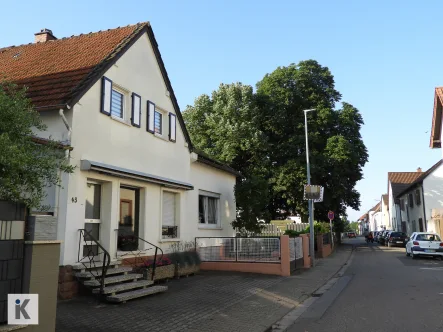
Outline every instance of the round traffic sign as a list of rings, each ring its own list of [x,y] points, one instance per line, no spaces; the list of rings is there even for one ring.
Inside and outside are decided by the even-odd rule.
[[[329,211],[328,214],[328,219],[333,220],[334,218],[334,212],[333,211]]]

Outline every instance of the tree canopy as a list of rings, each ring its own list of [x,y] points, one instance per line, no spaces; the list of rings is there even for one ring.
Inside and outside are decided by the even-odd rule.
[[[315,204],[315,220],[328,221],[327,212],[332,209],[336,215],[346,216],[346,207],[359,208],[360,196],[354,185],[363,178],[362,169],[368,159],[368,152],[359,133],[364,120],[357,108],[346,102],[341,102],[341,95],[335,88],[334,78],[329,69],[312,60],[278,68],[258,82],[256,92],[251,87],[240,83],[222,84],[211,96],[203,95],[197,98],[193,106],[188,106],[183,114],[194,145],[216,159],[227,163],[245,176],[237,182],[236,196],[239,212],[250,211],[243,226],[253,226],[257,218],[269,218],[276,219],[283,214],[299,214],[307,221],[307,202],[303,200],[303,186],[307,183],[304,112],[308,108],[316,110],[308,113],[309,150],[311,166],[311,183],[324,186],[324,202]]]
[[[46,209],[40,204],[45,196],[45,187],[53,185],[60,185],[59,171],[71,173],[73,170],[63,152],[58,147],[58,142],[49,139],[47,144],[37,144],[33,139],[33,130],[43,131],[47,129],[39,115],[33,108],[31,102],[25,95],[25,90],[6,82],[0,82],[0,200],[24,203],[28,207]]]

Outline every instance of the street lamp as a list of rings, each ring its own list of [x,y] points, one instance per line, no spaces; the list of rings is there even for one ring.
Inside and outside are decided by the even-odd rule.
[[[314,221],[313,200],[309,198],[308,203],[309,216],[310,234],[310,254],[312,261],[312,265],[314,268],[315,264],[315,259],[314,236],[314,225],[313,219]],[[311,185],[310,165],[309,158],[308,132],[307,121],[307,113],[311,111],[314,111],[314,109],[306,109],[308,110],[304,110],[305,122],[305,128],[306,146],[306,150],[307,172],[307,181],[308,185]]]

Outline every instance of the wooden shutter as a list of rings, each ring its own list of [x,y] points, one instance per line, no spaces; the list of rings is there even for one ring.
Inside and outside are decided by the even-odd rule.
[[[109,115],[111,114],[111,106],[112,86],[112,81],[106,77],[103,77],[102,80],[101,102],[101,107],[100,111],[104,114]]]
[[[136,127],[140,128],[141,118],[141,98],[138,94],[134,93],[132,93],[132,105],[131,122],[134,127]]]
[[[165,226],[176,226],[175,220],[176,210],[176,194],[174,193],[164,191],[163,194],[162,216],[162,225]]]
[[[155,105],[153,102],[149,101],[147,103],[147,131],[151,133],[154,133],[154,123],[155,109]]]
[[[176,115],[172,113],[169,113],[169,139],[170,141],[175,142],[176,140]]]

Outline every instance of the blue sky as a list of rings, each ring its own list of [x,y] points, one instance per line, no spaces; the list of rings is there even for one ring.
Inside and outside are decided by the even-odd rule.
[[[151,22],[171,80],[182,110],[202,93],[210,93],[221,83],[241,82],[252,85],[277,67],[308,59],[315,59],[330,69],[335,77],[337,89],[342,93],[344,100],[361,110],[365,123],[361,133],[371,155],[364,169],[364,178],[356,187],[361,193],[361,211],[349,211],[350,220],[354,220],[374,205],[381,195],[387,191],[387,171],[415,171],[419,166],[426,170],[441,158],[441,149],[432,150],[428,147],[432,115],[434,88],[443,84],[443,47],[441,41],[441,17],[443,2],[438,0],[416,1],[411,0],[333,1],[266,1],[262,0],[250,1],[180,1],[176,0],[162,1],[106,1],[96,0],[27,2],[25,11],[23,3],[2,0],[2,10],[0,47],[32,42],[36,31],[49,27],[58,38],[147,21]]]

